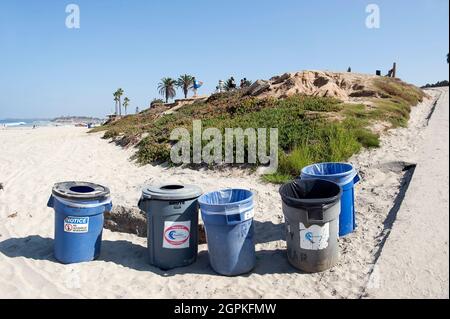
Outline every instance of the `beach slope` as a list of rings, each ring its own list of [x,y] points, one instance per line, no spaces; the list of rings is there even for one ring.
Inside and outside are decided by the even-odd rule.
[[[129,159],[135,151],[132,147],[126,150],[102,138],[102,133],[88,134],[86,129],[71,127],[0,130],[0,182],[3,186],[0,194],[0,298],[360,298],[373,295],[369,287],[371,274],[379,267],[382,279],[371,284],[381,286],[375,297],[411,296],[409,292],[417,288],[425,296],[448,296],[448,173],[443,166],[448,161],[448,97],[439,103],[429,125],[427,120],[440,93],[432,89],[423,103],[413,107],[408,127],[391,130],[382,136],[380,148],[365,150],[349,159],[361,173],[362,181],[356,188],[357,231],[339,241],[341,256],[336,267],[323,273],[307,274],[295,270],[287,263],[283,217],[278,186],[262,182],[258,176],[236,169],[213,171],[146,165],[141,167]],[[255,221],[257,260],[256,267],[251,273],[236,277],[224,277],[216,275],[209,265],[206,245],[200,245],[198,260],[192,266],[166,271],[148,265],[145,239],[135,235],[104,230],[101,255],[97,261],[71,265],[61,265],[53,257],[54,212],[46,206],[53,183],[69,180],[83,180],[103,184],[111,188],[113,205],[135,208],[144,185],[171,182],[197,184],[205,191],[228,187],[244,187],[255,191]],[[399,163],[403,161],[419,163],[404,206],[382,251],[382,243],[387,233],[383,226],[387,221],[400,191],[404,174]],[[396,272],[389,273],[390,264]],[[389,287],[399,286],[397,291]]]

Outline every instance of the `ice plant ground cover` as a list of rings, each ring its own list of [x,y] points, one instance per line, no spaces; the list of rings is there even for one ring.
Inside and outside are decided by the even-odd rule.
[[[297,175],[301,168],[314,162],[335,161],[344,161],[364,147],[378,147],[380,134],[386,129],[406,126],[411,108],[424,99],[424,93],[418,88],[396,79],[379,77],[369,77],[371,91],[360,90],[361,96],[345,101],[332,97],[324,97],[296,94],[285,97],[257,97],[247,96],[240,91],[225,93],[213,94],[206,100],[187,105],[170,114],[163,114],[164,106],[149,109],[136,115],[129,115],[119,120],[93,130],[93,132],[105,131],[104,138],[112,138],[121,146],[136,145],[137,149],[135,159],[142,164],[167,162],[176,165],[170,159],[171,148],[177,143],[170,139],[171,132],[176,129],[183,128],[192,133],[194,120],[201,120],[202,129],[215,128],[225,134],[226,129],[237,128],[245,130],[249,128],[278,128],[278,168],[276,172],[263,176],[265,180],[276,183],[282,183]],[[246,137],[244,148],[246,164],[255,167],[262,163],[248,163],[248,140]],[[208,145],[208,140],[202,140],[202,146]]]

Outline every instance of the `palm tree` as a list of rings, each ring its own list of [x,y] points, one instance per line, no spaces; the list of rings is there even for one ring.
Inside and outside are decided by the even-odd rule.
[[[168,103],[168,100],[173,98],[176,96],[176,92],[175,88],[177,81],[169,77],[164,78],[160,80],[162,81],[158,84],[158,89],[160,94],[166,99],[166,103]]]
[[[247,80],[245,77],[242,82],[242,84],[241,88],[251,87],[250,86],[254,83],[250,80]],[[348,72],[351,72],[351,68],[350,71]]]
[[[115,115],[118,115],[118,106],[119,98],[117,94],[117,91],[113,93],[115,104]]]
[[[225,82],[224,86],[226,91],[228,92],[232,91],[236,89],[236,86],[235,81],[233,77],[232,77],[225,81]]]
[[[125,110],[125,115],[127,115],[127,107],[129,106],[130,100],[127,96],[126,98],[125,96],[123,105]]]
[[[124,93],[124,90],[121,88],[120,88],[116,91],[117,97],[118,95],[119,110],[119,114],[121,117],[121,111],[122,111],[121,109],[122,105],[121,101],[121,97]]]
[[[176,85],[183,90],[184,96],[186,100],[188,93],[191,88],[193,84],[193,77],[189,75],[185,74],[183,75],[181,75],[178,79]]]

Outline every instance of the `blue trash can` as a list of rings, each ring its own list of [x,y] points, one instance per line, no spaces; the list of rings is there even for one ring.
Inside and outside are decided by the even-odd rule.
[[[360,181],[360,178],[355,168],[350,163],[319,163],[304,167],[301,171],[300,179],[321,179],[334,182],[342,188],[341,205],[341,211],[339,217],[339,236],[344,236],[353,232],[356,228],[356,222],[354,204],[354,185]]]
[[[211,266],[217,273],[228,276],[233,276],[249,272],[254,268],[255,264],[254,224],[253,220],[254,214],[253,194],[250,190],[244,189],[225,189],[208,193],[201,196],[198,201],[200,206],[202,218],[204,222],[207,240],[209,256]]]
[[[55,212],[55,223],[54,254],[56,259],[62,263],[67,264],[94,260],[99,256],[104,219],[104,212],[111,210],[112,206],[110,196],[110,192],[108,188],[100,185],[84,182],[65,182],[55,184],[47,206],[53,208]]]

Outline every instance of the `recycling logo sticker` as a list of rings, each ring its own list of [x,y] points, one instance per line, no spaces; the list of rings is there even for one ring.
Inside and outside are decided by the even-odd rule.
[[[308,250],[322,250],[328,248],[328,243],[330,236],[329,223],[322,225],[312,225],[309,227],[307,227],[302,223],[299,224],[300,234],[300,248]]]
[[[174,249],[180,249],[189,248],[190,230],[190,221],[180,222],[170,222],[166,221],[164,224],[163,243],[163,248]]]

